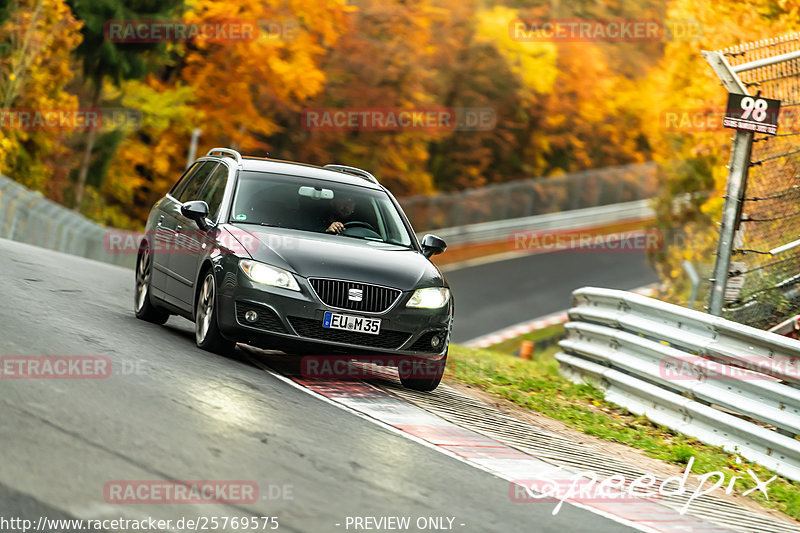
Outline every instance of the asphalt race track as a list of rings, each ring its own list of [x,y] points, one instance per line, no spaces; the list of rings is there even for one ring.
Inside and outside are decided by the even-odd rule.
[[[629,290],[656,282],[657,275],[648,264],[644,253],[638,252],[612,253],[584,253],[565,251],[545,254],[524,254],[512,259],[448,271],[444,274],[452,287],[455,303],[454,342],[461,343],[515,324],[569,308],[571,302],[570,294],[575,289],[586,286],[593,286]]]
[[[630,529],[608,519],[568,505],[553,517],[551,506],[511,503],[507,482],[313,397],[243,360],[216,356],[196,349],[189,322],[174,317],[163,327],[137,321],[132,313],[133,271],[0,239],[0,355],[80,355],[107,356],[114,372],[104,379],[0,379],[1,420],[0,425],[0,516],[101,519],[117,517],[171,519],[202,516],[278,516],[280,531],[309,532],[345,531],[346,516],[454,517],[455,531],[550,532],[590,531],[600,533]],[[458,319],[467,324],[505,308],[499,303],[510,294],[524,294],[532,315],[565,306],[564,295],[583,277],[595,284],[608,278],[610,286],[632,286],[650,281],[641,263],[621,271],[629,256],[575,260],[564,255],[529,257],[504,263],[512,268],[493,292],[496,305],[487,306],[485,281],[471,294],[464,285],[492,268],[487,266],[450,274],[458,300]],[[253,480],[259,485],[261,498],[253,504],[110,504],[104,496],[104,485],[117,480]],[[482,301],[475,316],[466,310]],[[514,284],[527,276],[530,281],[521,287]]]

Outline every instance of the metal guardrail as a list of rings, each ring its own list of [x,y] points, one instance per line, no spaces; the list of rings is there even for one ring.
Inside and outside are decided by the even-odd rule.
[[[583,287],[573,293],[573,304],[566,327],[566,338],[559,343],[562,351],[556,355],[563,372],[574,380],[595,383],[606,390],[606,399],[658,423],[761,464],[791,479],[800,481],[800,373],[800,341],[763,331],[703,313],[624,291]]]
[[[14,240],[122,266],[134,267],[135,255],[131,253],[111,253],[104,244],[109,230],[81,215],[43,197],[39,192],[31,191],[7,177],[0,175],[0,238]],[[619,222],[652,218],[654,213],[648,206],[648,200],[639,200],[632,202],[475,224],[438,230],[434,231],[450,245],[508,240],[513,232],[531,230],[569,230]],[[427,232],[419,232],[419,239]]]
[[[654,162],[593,169],[567,174],[546,176],[491,184],[482,187],[466,189],[458,192],[442,192],[435,194],[400,198],[399,201],[415,228],[428,232],[449,228],[502,220],[522,218],[622,203],[651,198],[658,193],[660,166]]]
[[[784,336],[789,336],[793,338],[797,338],[798,329],[800,326],[800,314],[789,318],[772,327],[768,331]]]
[[[109,253],[104,244],[108,228],[91,221],[85,217],[43,197],[41,193],[32,191],[4,176],[0,176],[0,238],[13,240],[121,266],[133,267],[135,262],[135,254]]]
[[[430,231],[446,241],[448,245],[473,244],[511,240],[513,232],[525,231],[548,230],[559,231],[593,227],[615,223],[621,223],[655,218],[654,212],[649,206],[649,200],[640,200],[624,203],[525,217],[474,224]]]

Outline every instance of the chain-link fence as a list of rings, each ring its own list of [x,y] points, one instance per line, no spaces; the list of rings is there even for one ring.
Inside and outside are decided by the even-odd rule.
[[[510,219],[599,206],[652,198],[656,193],[658,185],[658,165],[653,162],[591,170],[569,174],[515,181],[452,193],[443,193],[427,196],[418,196],[401,199],[400,203],[418,232],[462,226],[470,224]]]
[[[800,313],[800,300],[796,289],[800,276],[800,246],[772,255],[769,251],[800,238],[800,131],[797,118],[800,107],[800,59],[789,59],[772,64],[743,71],[739,75],[751,95],[781,100],[781,111],[777,136],[754,134],[748,178],[744,192],[739,229],[736,236],[731,261],[731,272],[745,274],[737,299],[728,302],[725,315],[737,321],[761,328],[767,328],[794,314]],[[735,71],[737,65],[782,55],[800,50],[800,32],[778,38],[743,44],[721,51]],[[735,289],[742,281],[741,277],[732,277],[727,283]]]

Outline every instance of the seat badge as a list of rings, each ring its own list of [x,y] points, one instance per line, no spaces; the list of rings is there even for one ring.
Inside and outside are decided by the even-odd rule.
[[[362,301],[363,297],[363,289],[351,288],[348,292],[348,300],[356,302],[358,302]]]

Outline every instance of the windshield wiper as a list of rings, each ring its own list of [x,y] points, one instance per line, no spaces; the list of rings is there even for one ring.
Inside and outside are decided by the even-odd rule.
[[[232,223],[241,224],[254,225],[258,225],[266,227],[282,227],[278,225],[263,222],[243,221],[235,221]]]
[[[369,237],[363,236],[359,236],[340,234],[344,236],[357,239],[367,240],[373,242],[378,242],[383,244],[387,244],[395,246],[398,246],[410,249],[412,247],[399,242],[388,240],[384,240],[380,238]]]
[[[364,236],[351,235],[343,234],[345,233],[340,233],[339,235],[350,238],[364,240],[383,242],[381,239],[372,238]]]

